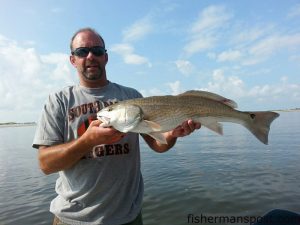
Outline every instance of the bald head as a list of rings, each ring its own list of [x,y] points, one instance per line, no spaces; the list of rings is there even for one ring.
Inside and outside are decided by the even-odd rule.
[[[74,49],[74,41],[80,32],[81,33],[89,33],[93,34],[98,37],[101,43],[101,47],[102,45],[105,49],[105,44],[104,40],[100,34],[95,30],[91,28],[87,27],[88,28],[82,28],[80,29],[76,32],[74,34],[71,39],[70,46],[71,53]]]

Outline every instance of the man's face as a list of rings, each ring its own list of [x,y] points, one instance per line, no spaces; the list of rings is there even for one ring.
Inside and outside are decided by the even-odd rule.
[[[80,77],[80,79],[86,82],[97,81],[101,80],[106,81],[106,73],[105,68],[108,58],[106,53],[100,56],[96,56],[90,51],[86,57],[82,57],[74,55],[70,55],[70,61],[76,68]],[[78,34],[73,41],[73,51],[78,48],[83,47],[89,47],[100,46],[104,47],[101,39],[95,34],[89,31],[85,31]]]

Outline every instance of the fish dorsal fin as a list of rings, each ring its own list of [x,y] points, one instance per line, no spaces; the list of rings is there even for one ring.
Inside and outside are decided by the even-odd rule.
[[[238,107],[236,102],[232,100],[211,92],[196,90],[190,90],[178,95],[179,96],[196,96],[203,97],[217,101],[227,105],[231,107],[232,108],[236,108]]]

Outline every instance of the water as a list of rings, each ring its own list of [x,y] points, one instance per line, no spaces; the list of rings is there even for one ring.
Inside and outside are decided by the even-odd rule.
[[[252,216],[259,216],[274,208],[281,208],[300,212],[300,113],[294,112],[292,113],[283,113],[272,125],[269,140],[270,144],[266,146],[259,142],[241,126],[232,124],[224,126],[224,136],[218,136],[204,128],[188,137],[179,140],[176,146],[167,153],[159,154],[152,151],[142,142],[142,168],[145,184],[143,215],[145,225],[177,225],[206,223],[195,219],[210,217],[227,216],[232,218]],[[37,151],[31,148],[35,126],[32,127],[20,127],[0,128],[0,225],[42,225],[51,224],[53,218],[52,214],[48,212],[51,199],[55,196],[54,186],[57,175],[44,176],[38,168]],[[230,223],[222,224],[239,224],[232,219]],[[208,224],[221,224],[215,221]]]

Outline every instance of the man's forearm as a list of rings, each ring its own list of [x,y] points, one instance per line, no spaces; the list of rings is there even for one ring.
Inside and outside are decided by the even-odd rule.
[[[39,162],[41,170],[46,174],[50,174],[53,173],[70,168],[76,163],[87,153],[91,150],[91,146],[87,145],[83,140],[79,138],[70,142],[62,144],[51,146],[40,146],[39,151]]]
[[[165,136],[167,144],[165,144],[159,143],[159,142],[148,135],[143,134],[142,136],[150,148],[157,152],[162,153],[167,151],[175,145],[177,138],[175,137],[171,137],[168,132],[163,134]]]
[[[88,129],[82,136],[75,140],[62,144],[51,146],[41,146],[39,149],[39,162],[41,170],[46,174],[51,174],[63,170],[71,168],[75,164],[84,156],[95,146],[103,144],[109,144],[117,142],[121,140],[124,134],[112,128],[99,127],[102,121],[96,120],[92,121]]]

